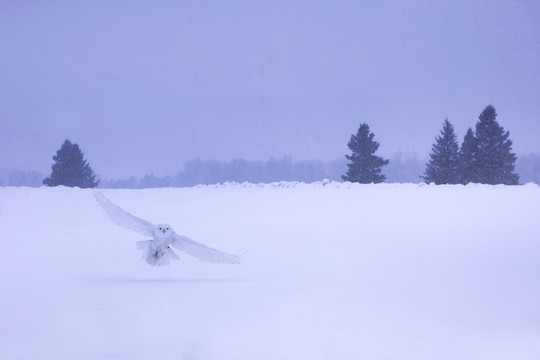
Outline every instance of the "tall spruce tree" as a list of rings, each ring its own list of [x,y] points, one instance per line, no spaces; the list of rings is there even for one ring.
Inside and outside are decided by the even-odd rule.
[[[381,172],[381,167],[388,164],[390,160],[386,160],[373,154],[379,149],[379,143],[373,140],[374,134],[370,132],[369,126],[365,123],[360,125],[356,135],[352,134],[348,146],[352,152],[352,155],[345,155],[349,161],[347,174],[342,176],[342,180],[360,183],[377,183],[384,182],[386,178]]]
[[[56,186],[62,185],[71,187],[90,188],[95,188],[100,182],[95,180],[96,176],[85,159],[83,154],[78,145],[71,143],[67,138],[61,147],[53,158],[55,162],[52,166],[52,172],[50,176],[43,180],[43,185]]]
[[[456,184],[460,182],[460,172],[458,160],[459,158],[459,148],[453,125],[446,118],[440,136],[436,137],[436,142],[432,147],[432,152],[430,155],[430,160],[427,164],[425,174],[422,178],[428,183],[443,184]]]
[[[489,104],[482,112],[476,125],[477,152],[475,161],[477,181],[481,183],[490,184],[497,184],[516,185],[519,181],[519,176],[514,171],[515,167],[516,155],[511,152],[512,148],[512,142],[509,138],[509,132],[499,125],[496,120],[497,114],[494,107]]]
[[[478,146],[476,138],[473,131],[470,127],[465,136],[459,152],[459,163],[460,179],[460,183],[465,184],[472,182],[478,182],[478,177],[476,171],[476,158]]]

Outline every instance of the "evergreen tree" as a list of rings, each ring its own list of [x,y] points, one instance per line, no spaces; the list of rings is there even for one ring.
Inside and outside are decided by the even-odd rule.
[[[489,105],[482,112],[476,125],[477,152],[475,161],[476,167],[477,181],[481,183],[492,184],[500,184],[513,185],[518,184],[519,178],[518,174],[513,172],[515,167],[516,155],[511,152],[512,148],[512,142],[509,138],[509,132],[499,125],[496,119],[497,114],[494,107]]]
[[[52,171],[51,176],[43,180],[43,185],[54,186],[63,185],[72,187],[89,188],[95,188],[100,182],[95,180],[96,176],[85,159],[78,145],[71,143],[67,138],[61,147],[53,158],[55,162],[52,166]]]
[[[478,145],[477,140],[472,129],[469,128],[465,136],[460,150],[459,157],[460,183],[465,184],[472,182],[478,182],[478,178],[476,172],[476,157]]]
[[[440,136],[436,137],[436,142],[432,147],[432,152],[430,155],[430,160],[426,166],[425,175],[421,177],[428,183],[443,184],[457,184],[460,180],[460,176],[458,160],[459,158],[459,147],[453,126],[446,118]]]
[[[373,140],[374,134],[369,132],[369,126],[365,123],[360,125],[356,135],[352,135],[348,144],[349,149],[352,151],[352,155],[345,155],[349,161],[347,174],[342,176],[342,180],[361,183],[379,183],[385,181],[386,177],[381,172],[381,167],[388,164],[390,161],[374,155],[379,147],[379,143]]]

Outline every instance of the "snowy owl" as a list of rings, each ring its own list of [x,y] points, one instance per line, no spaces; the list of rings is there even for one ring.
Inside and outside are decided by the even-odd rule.
[[[144,251],[143,257],[149,265],[160,266],[169,264],[169,259],[180,259],[169,246],[171,245],[177,249],[206,262],[216,263],[239,264],[240,260],[239,256],[224,253],[196,242],[186,237],[176,234],[172,227],[167,224],[154,225],[125,211],[110,201],[100,192],[96,192],[94,195],[97,201],[105,211],[108,216],[118,225],[135,231],[142,235],[151,236],[151,240],[140,241],[136,243],[138,248]]]

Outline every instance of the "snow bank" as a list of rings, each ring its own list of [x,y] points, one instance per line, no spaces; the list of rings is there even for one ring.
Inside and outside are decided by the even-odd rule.
[[[179,233],[228,252],[248,251],[241,266],[211,265],[186,256],[166,268],[152,268],[144,263],[134,243],[145,238],[112,223],[93,199],[92,190],[64,188],[0,188],[0,227],[3,236],[0,257],[0,357],[22,359],[375,359],[540,359],[540,246],[539,242],[540,186],[533,184],[518,186],[381,184],[365,185],[324,181],[319,183],[228,184],[179,189],[103,190],[107,197],[130,212],[155,223],[168,222]]]

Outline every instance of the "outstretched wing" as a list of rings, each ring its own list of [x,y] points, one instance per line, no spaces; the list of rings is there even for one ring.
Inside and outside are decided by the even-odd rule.
[[[175,234],[172,244],[177,249],[195,257],[202,261],[213,263],[240,264],[240,259],[238,256],[225,253],[219,251],[199,243],[181,235]]]
[[[142,235],[149,236],[153,236],[154,234],[155,225],[152,224],[127,212],[116,205],[109,200],[100,192],[96,192],[94,195],[97,201],[105,211],[109,218],[118,225],[132,230]]]

